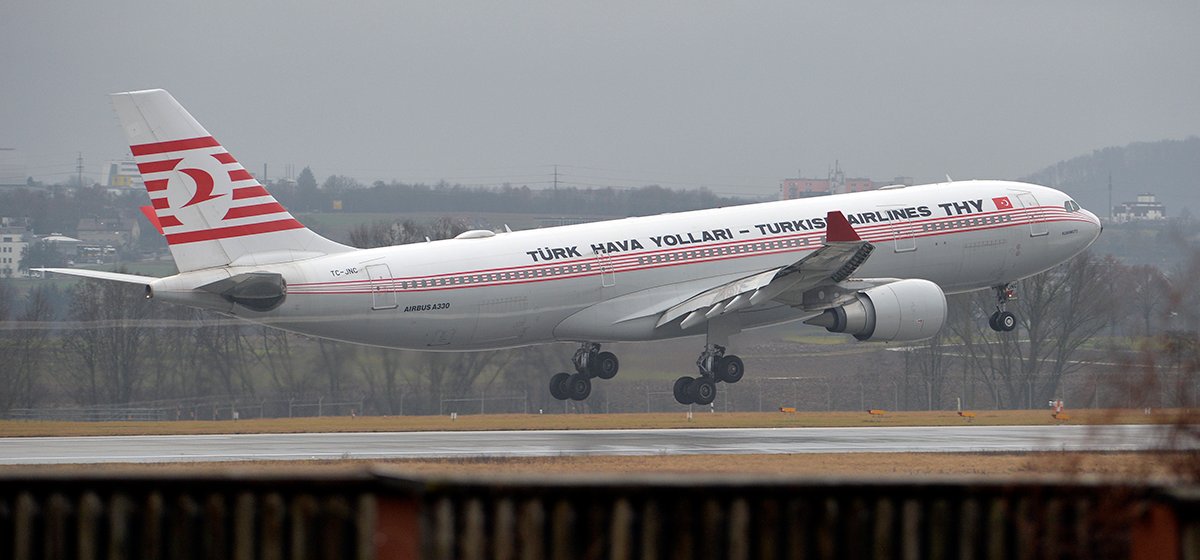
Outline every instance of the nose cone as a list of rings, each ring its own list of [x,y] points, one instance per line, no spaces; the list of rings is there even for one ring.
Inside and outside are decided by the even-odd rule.
[[[1087,210],[1081,210],[1081,212],[1087,219],[1089,223],[1082,228],[1084,231],[1086,239],[1088,240],[1084,248],[1088,247],[1094,243],[1102,231],[1103,227],[1099,218],[1093,213]]]

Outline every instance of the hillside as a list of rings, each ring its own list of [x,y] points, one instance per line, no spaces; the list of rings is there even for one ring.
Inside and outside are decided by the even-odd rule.
[[[1193,136],[1183,140],[1165,140],[1153,142],[1139,142],[1120,147],[1110,147],[1052,165],[1023,178],[1028,181],[1058,188],[1073,195],[1081,205],[1104,217],[1108,216],[1108,180],[1111,172],[1114,204],[1132,200],[1139,193],[1154,193],[1166,206],[1168,216],[1178,216],[1186,209],[1193,215],[1200,214],[1200,137]]]

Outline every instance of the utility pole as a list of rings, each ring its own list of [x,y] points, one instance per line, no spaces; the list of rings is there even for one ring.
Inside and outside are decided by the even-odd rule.
[[[76,167],[77,173],[77,184],[80,189],[84,186],[82,180],[83,167],[83,163],[82,152],[78,152],[77,163]]]
[[[1112,176],[1110,171],[1108,177],[1108,218],[1110,223],[1112,222],[1114,214],[1113,195],[1113,189]]]
[[[558,188],[559,180],[558,165],[554,165],[553,182],[553,190],[556,192]]]

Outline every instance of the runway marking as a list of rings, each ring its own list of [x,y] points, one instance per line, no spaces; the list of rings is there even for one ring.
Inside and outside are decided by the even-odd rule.
[[[119,436],[0,438],[0,464],[101,463],[128,462],[198,462],[270,460],[501,457],[529,457],[625,455],[771,454],[896,452],[957,453],[1041,451],[1131,451],[1167,449],[1171,427],[1158,425],[1120,425],[1112,426],[975,426],[718,429],[466,431],[456,432],[388,432]]]

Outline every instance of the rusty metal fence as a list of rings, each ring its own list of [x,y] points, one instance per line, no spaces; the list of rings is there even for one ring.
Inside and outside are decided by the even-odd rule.
[[[549,478],[413,478],[377,470],[330,476],[87,476],[27,475],[0,478],[0,557],[16,560],[87,559],[352,559],[391,558],[480,559],[782,559],[903,558],[907,559],[1108,558],[1200,559],[1200,488],[1071,482],[921,481],[864,482],[860,480],[708,479],[692,477]]]

